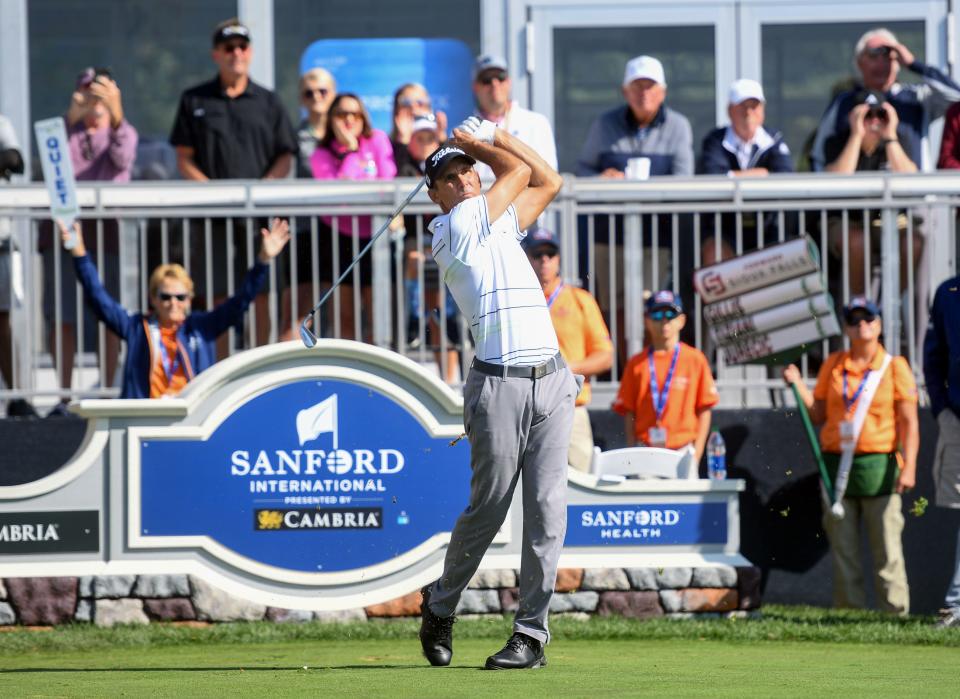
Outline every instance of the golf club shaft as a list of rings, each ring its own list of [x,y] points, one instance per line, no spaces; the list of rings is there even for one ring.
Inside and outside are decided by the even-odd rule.
[[[418,184],[389,216],[385,222],[380,228],[370,239],[364,247],[341,274],[331,287],[324,294],[319,301],[303,320],[304,325],[323,305],[335,290],[346,278],[379,237],[386,231],[390,224],[402,211],[423,187],[426,181],[424,177]]]

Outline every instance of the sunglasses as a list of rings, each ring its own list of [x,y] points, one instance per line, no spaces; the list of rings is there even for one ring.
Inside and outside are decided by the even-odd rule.
[[[318,95],[322,98],[326,97],[330,91],[328,88],[317,88],[313,89],[309,88],[305,88],[302,93],[302,96],[307,99],[311,99],[314,95]]]
[[[249,42],[232,42],[228,43],[224,43],[220,45],[222,51],[228,54],[233,53],[238,50],[245,52],[249,46]]]
[[[161,301],[166,302],[173,301],[171,300],[175,299],[180,302],[185,302],[190,296],[186,293],[180,293],[174,294],[166,292],[159,292],[158,296]]]
[[[672,320],[676,318],[681,314],[674,309],[664,309],[660,310],[655,310],[648,313],[647,315],[651,320],[656,321]]]
[[[490,72],[478,77],[476,81],[484,85],[490,85],[495,80],[502,82],[506,81],[509,77],[507,71],[500,71]]]
[[[358,111],[339,111],[333,115],[336,118],[342,119],[353,118],[362,118],[362,113]]]
[[[552,249],[544,249],[540,250],[532,251],[528,256],[533,260],[538,260],[544,257],[551,258],[551,259],[555,257],[559,254],[558,250]]]
[[[868,48],[863,51],[865,55],[876,58],[877,57],[890,57],[892,50],[889,46],[879,46],[877,47]]]
[[[858,327],[863,322],[871,323],[877,319],[877,315],[866,312],[858,312],[856,313],[851,313],[845,317],[845,324],[851,327]]]
[[[401,98],[399,101],[399,106],[409,108],[414,106],[428,109],[432,106],[430,100],[424,99]]]

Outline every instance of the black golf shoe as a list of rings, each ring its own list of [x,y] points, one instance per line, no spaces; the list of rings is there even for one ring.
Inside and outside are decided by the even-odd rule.
[[[456,620],[454,615],[447,617],[440,617],[434,614],[429,608],[430,588],[429,584],[420,590],[423,596],[421,615],[421,624],[419,635],[423,653],[432,666],[446,666],[450,664],[452,657],[452,627]]]
[[[520,669],[533,669],[546,666],[547,662],[543,649],[543,644],[539,641],[522,633],[514,633],[502,650],[486,659],[485,668],[489,670]]]

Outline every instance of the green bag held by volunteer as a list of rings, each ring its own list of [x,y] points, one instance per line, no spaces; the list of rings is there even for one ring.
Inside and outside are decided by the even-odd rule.
[[[853,461],[846,490],[845,497],[873,497],[891,495],[894,491],[899,469],[899,464],[895,453],[886,454],[880,453],[854,455]],[[841,457],[840,454],[824,452],[823,457],[831,482],[835,483]]]

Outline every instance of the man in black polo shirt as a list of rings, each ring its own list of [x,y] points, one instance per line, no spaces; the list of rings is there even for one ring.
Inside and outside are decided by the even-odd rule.
[[[218,75],[212,80],[186,90],[182,95],[170,141],[176,149],[178,168],[184,179],[203,181],[214,179],[270,179],[287,177],[297,150],[297,140],[291,123],[278,97],[271,91],[253,82],[248,75],[252,52],[250,31],[237,18],[216,25],[213,35],[212,59],[218,65]],[[214,221],[214,297],[227,297],[224,221]],[[236,280],[242,279],[242,271],[246,266],[246,219],[234,219],[234,233]],[[269,331],[265,299],[260,297],[257,304],[257,344],[265,343]],[[195,264],[204,264],[204,235],[198,225],[190,231]],[[198,298],[204,302],[207,279],[200,273]]]

